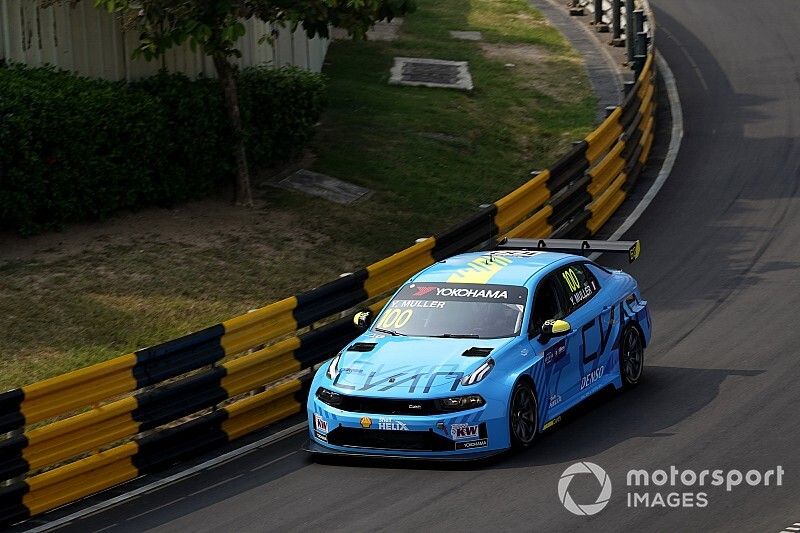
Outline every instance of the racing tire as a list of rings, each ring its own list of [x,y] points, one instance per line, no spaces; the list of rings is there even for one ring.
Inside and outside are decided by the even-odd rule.
[[[626,326],[622,333],[619,356],[620,373],[623,385],[623,389],[630,389],[638,384],[642,376],[644,368],[644,346],[642,336],[639,329],[633,324]]]
[[[512,391],[509,412],[509,426],[512,448],[517,449],[529,448],[534,442],[539,433],[538,402],[535,394],[529,382],[525,381],[518,381]]]

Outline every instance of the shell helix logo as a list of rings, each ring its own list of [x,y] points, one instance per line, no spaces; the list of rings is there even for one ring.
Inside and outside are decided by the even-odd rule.
[[[372,422],[371,418],[367,417],[362,417],[360,420],[360,425],[364,428],[370,428],[372,424]]]
[[[589,516],[594,515],[602,511],[609,503],[612,491],[612,487],[610,479],[604,469],[596,464],[589,462],[579,462],[568,467],[562,474],[558,484],[558,493],[560,501],[568,511],[576,515],[583,516]],[[600,492],[594,503],[586,504],[579,504],[574,501],[568,490],[571,483],[574,477],[581,474],[590,474],[594,476],[601,487]]]

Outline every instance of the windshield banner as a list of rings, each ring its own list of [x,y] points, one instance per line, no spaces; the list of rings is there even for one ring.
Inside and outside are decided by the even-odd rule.
[[[506,303],[524,305],[527,297],[527,291],[526,287],[504,285],[486,284],[458,284],[441,282],[443,283],[414,283],[404,286],[395,297],[395,301],[402,300],[432,301],[434,302],[453,301],[499,303]]]

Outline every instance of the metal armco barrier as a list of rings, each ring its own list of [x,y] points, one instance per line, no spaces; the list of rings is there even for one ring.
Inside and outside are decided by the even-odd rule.
[[[527,183],[453,227],[363,269],[313,289],[183,337],[118,358],[0,394],[0,431],[9,435],[0,441],[0,480],[6,480],[0,491],[0,525],[11,524],[201,453],[304,410],[310,377],[292,378],[301,371],[331,358],[357,334],[351,322],[355,306],[366,306],[377,312],[385,304],[385,296],[416,272],[438,260],[476,248],[499,237],[585,237],[597,232],[624,200],[647,159],[653,141],[655,108],[655,67],[652,43],[637,79],[621,106],[613,110],[602,124],[549,169],[533,173]],[[652,15],[644,4],[649,27],[654,28]]]

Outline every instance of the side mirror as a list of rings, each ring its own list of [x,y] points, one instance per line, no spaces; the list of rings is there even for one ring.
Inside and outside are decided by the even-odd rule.
[[[544,342],[550,339],[550,338],[564,336],[568,334],[572,331],[571,325],[566,320],[546,320],[542,326],[539,339]]]
[[[365,330],[371,325],[373,317],[371,311],[362,311],[355,314],[353,320],[354,325],[360,330]]]

